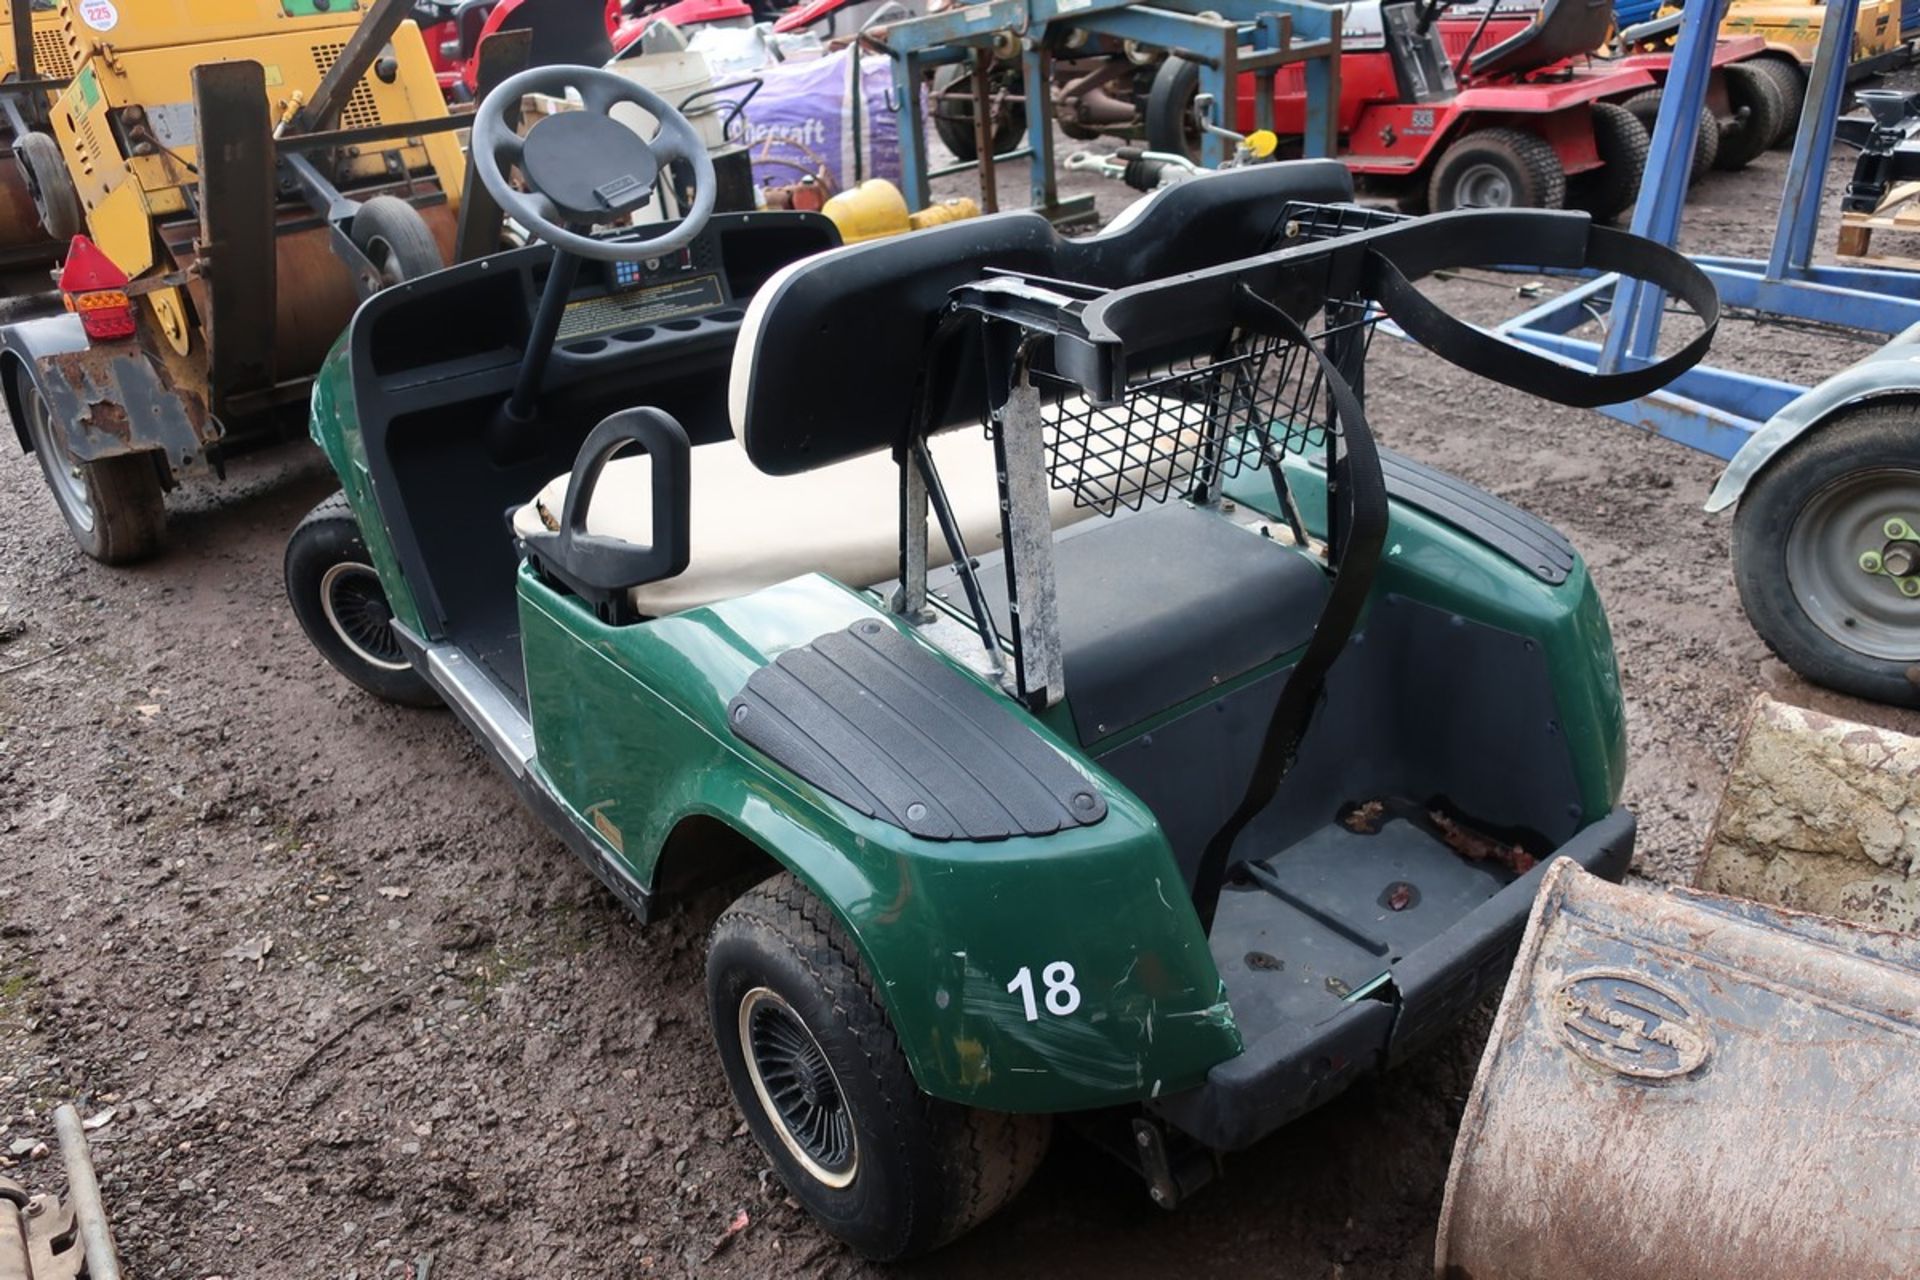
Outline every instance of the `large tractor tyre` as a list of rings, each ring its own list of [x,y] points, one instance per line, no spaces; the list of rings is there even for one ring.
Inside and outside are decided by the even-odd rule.
[[[1690,183],[1696,182],[1715,166],[1720,144],[1720,125],[1710,109],[1703,107],[1695,139],[1694,151],[1689,173]],[[1642,91],[1624,100],[1621,105],[1637,117],[1650,136],[1654,133],[1663,95],[1662,90],[1656,88]]]
[[[151,453],[141,452],[84,461],[73,459],[43,394],[26,373],[22,372],[19,399],[27,434],[56,503],[78,547],[90,557],[109,566],[126,564],[149,558],[161,548],[165,539],[166,517],[160,472]]]
[[[1804,106],[1807,86],[1806,73],[1797,62],[1787,57],[1768,55],[1756,59],[1750,64],[1769,77],[1780,91],[1783,107],[1783,123],[1771,146],[1777,148],[1789,146],[1795,137]]]
[[[1763,468],[1741,500],[1735,516],[1733,552],[1735,576],[1743,606],[1757,632],[1784,662],[1811,682],[1857,696],[1897,705],[1920,706],[1920,403],[1874,403],[1846,410],[1801,437]]]
[[[415,707],[435,707],[441,701],[423,677],[411,667],[392,626],[392,611],[349,504],[338,492],[315,507],[296,528],[289,541],[284,560],[285,585],[293,611],[308,639],[336,669],[364,690],[384,700]]]
[[[985,1220],[1020,1192],[1045,1155],[1052,1117],[982,1111],[931,1098],[918,1088],[865,964],[828,907],[785,872],[742,896],[721,914],[712,932],[707,956],[707,990],[713,1029],[726,1079],[749,1127],[786,1187],[825,1229],[866,1257],[889,1261],[913,1257],[949,1242]]]
[[[1201,64],[1171,54],[1163,59],[1152,80],[1145,110],[1144,125],[1148,149],[1186,157],[1197,163],[1201,155],[1201,132],[1192,117],[1192,106],[1199,89]]]
[[[368,259],[378,273],[383,288],[425,276],[443,269],[446,265],[432,231],[419,211],[405,200],[391,196],[376,196],[364,202],[354,216],[350,230],[351,241]]]
[[[1482,207],[1491,208],[1524,207],[1559,209],[1566,205],[1567,178],[1552,145],[1538,135],[1514,128],[1498,127],[1473,130],[1449,145],[1434,166],[1428,188],[1429,207],[1436,212],[1462,208]]]
[[[968,162],[978,159],[974,104],[971,94],[972,66],[961,64],[939,68],[934,74],[931,115],[937,136],[959,161]],[[991,140],[996,155],[1003,154],[1019,146],[1028,126],[1024,104],[1009,102],[995,115]],[[1006,73],[993,68],[989,79],[1002,79]]]
[[[1715,165],[1721,170],[1736,171],[1745,167],[1769,148],[1784,126],[1787,104],[1774,77],[1755,64],[1740,63],[1725,67],[1725,80],[1728,97],[1736,117],[1735,122],[1722,130]]]
[[[1609,222],[1633,206],[1641,185],[1651,145],[1647,130],[1633,114],[1615,103],[1596,103],[1593,107],[1593,126],[1596,146],[1601,162],[1600,168],[1573,177],[1568,183],[1569,203],[1588,212],[1596,221]]]
[[[42,225],[50,238],[63,244],[87,228],[82,204],[58,144],[50,135],[30,132],[17,139],[14,146],[14,156],[21,169],[26,186]]]

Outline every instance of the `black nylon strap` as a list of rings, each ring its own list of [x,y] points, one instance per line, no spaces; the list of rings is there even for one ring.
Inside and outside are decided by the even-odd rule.
[[[1196,872],[1193,898],[1203,928],[1210,930],[1235,843],[1248,824],[1269,805],[1291,768],[1322,696],[1330,668],[1345,649],[1369,595],[1385,538],[1388,516],[1387,493],[1378,451],[1357,395],[1336,367],[1289,314],[1241,284],[1235,292],[1236,309],[1244,327],[1296,342],[1312,354],[1322,373],[1346,447],[1339,489],[1346,497],[1345,534],[1334,556],[1334,581],[1308,644],[1279,694],[1242,800],[1203,850]]]
[[[1720,318],[1720,297],[1706,273],[1684,256],[1651,240],[1599,225],[1588,227],[1577,261],[1565,261],[1566,254],[1554,253],[1536,263],[1526,254],[1540,242],[1522,233],[1502,246],[1488,244],[1486,235],[1461,235],[1461,224],[1435,221],[1432,236],[1401,237],[1370,250],[1365,272],[1367,289],[1399,326],[1422,346],[1465,370],[1554,402],[1586,408],[1634,400],[1659,389],[1704,358]],[[1589,268],[1644,280],[1685,302],[1701,318],[1702,330],[1680,350],[1650,364],[1607,374],[1578,369],[1453,317],[1421,293],[1411,282],[1441,269],[1486,266],[1504,256],[1542,266]]]

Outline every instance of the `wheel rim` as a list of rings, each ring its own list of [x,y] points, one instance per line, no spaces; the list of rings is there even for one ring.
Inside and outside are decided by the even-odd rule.
[[[1508,175],[1497,166],[1489,163],[1477,163],[1466,168],[1460,175],[1455,186],[1456,206],[1464,208],[1508,208],[1514,204],[1513,185]]]
[[[858,1171],[858,1141],[844,1095],[824,1051],[796,1012],[780,995],[762,986],[745,994],[739,1007],[739,1033],[749,1074],[762,1111],[771,1121],[787,1150],[817,1181],[836,1189],[851,1185]]]
[[[371,566],[347,561],[328,568],[320,583],[320,595],[324,616],[339,639],[361,660],[382,670],[401,671],[411,669],[391,625],[392,612],[377,575]]]
[[[1872,658],[1905,662],[1920,658],[1920,598],[1904,595],[1897,580],[1879,567],[1883,556],[1904,564],[1920,560],[1920,544],[1889,536],[1889,521],[1903,521],[1910,529],[1920,523],[1920,470],[1888,467],[1865,470],[1839,477],[1814,494],[1795,518],[1786,542],[1786,568],[1792,593],[1809,619],[1826,635],[1850,651]]]
[[[50,411],[43,397],[30,382],[22,388],[23,411],[27,421],[28,431],[57,501],[70,521],[83,532],[90,532],[94,526],[94,511],[81,464],[74,460],[55,430]]]

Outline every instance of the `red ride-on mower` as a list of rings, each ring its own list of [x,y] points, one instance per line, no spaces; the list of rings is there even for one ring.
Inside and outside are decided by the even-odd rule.
[[[1472,80],[1461,85],[1438,26],[1444,0],[1355,0],[1345,18],[1338,118],[1343,160],[1367,188],[1434,211],[1473,206],[1583,207],[1600,219],[1611,218],[1632,204],[1646,157],[1647,132],[1630,113],[1607,101],[1656,86],[1644,68],[1573,78],[1565,74],[1568,60],[1602,47],[1612,19],[1607,0],[1545,0],[1535,22],[1471,58]],[[1147,137],[1154,150],[1197,154],[1198,130],[1191,108],[1198,85],[1198,65],[1170,55],[1156,76],[1147,111]],[[1296,66],[1281,69],[1276,81],[1275,130],[1284,139],[1302,132],[1305,113],[1305,72]],[[1242,133],[1256,128],[1253,76],[1242,78],[1237,116]]]
[[[1691,178],[1697,180],[1710,169],[1738,170],[1790,136],[1799,118],[1799,73],[1790,61],[1768,51],[1764,36],[1723,37],[1716,42],[1701,123],[1696,132]],[[1559,71],[1570,77],[1611,74],[1623,70],[1645,70],[1658,87],[1624,90],[1609,99],[1633,113],[1650,136],[1673,61],[1672,45],[1682,15],[1678,12],[1621,31],[1608,54],[1575,60]],[[1478,78],[1474,55],[1524,31],[1541,13],[1541,0],[1480,0],[1449,7],[1437,23],[1458,77],[1470,85]]]

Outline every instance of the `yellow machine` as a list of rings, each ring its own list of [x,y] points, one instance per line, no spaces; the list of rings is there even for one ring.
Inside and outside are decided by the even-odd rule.
[[[1766,40],[1769,51],[1790,56],[1805,71],[1811,69],[1827,6],[1814,0],[1732,0],[1720,30],[1724,36],[1760,35]],[[1860,0],[1849,78],[1890,70],[1904,62],[1907,52],[1902,40],[1899,0]]]
[[[454,258],[466,163],[408,0],[56,0],[49,11],[34,0],[29,40],[21,14],[8,12],[14,76],[0,83],[0,100],[17,132],[13,150],[41,226],[67,253],[67,316],[0,329],[0,380],[23,446],[38,454],[74,537],[89,554],[114,563],[156,550],[165,522],[161,494],[180,473],[297,426],[309,381],[360,299],[383,287],[439,268]]]
[[[11,4],[0,0],[0,83],[12,85],[15,91],[0,95],[0,146],[15,157],[13,165],[0,158],[0,266],[42,265],[57,261],[66,239],[47,230],[40,206],[43,200],[42,174],[59,180],[63,167],[57,146],[47,134],[47,103],[72,74],[71,54],[56,0],[32,0],[21,12],[17,29]],[[55,220],[66,219],[65,237],[79,229],[77,204],[56,211]],[[25,89],[21,81],[46,81],[44,88]]]

